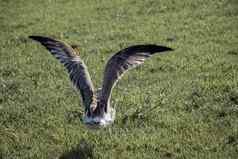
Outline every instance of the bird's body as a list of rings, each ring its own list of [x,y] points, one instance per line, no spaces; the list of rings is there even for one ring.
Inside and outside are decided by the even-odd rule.
[[[95,91],[94,87],[89,74],[86,66],[81,58],[77,55],[75,50],[72,47],[61,41],[46,37],[40,36],[30,36],[30,38],[39,42],[49,50],[53,56],[57,59],[64,65],[68,72],[70,77],[71,81],[76,88],[80,92],[85,110],[84,123],[90,126],[94,127],[98,127],[105,126],[110,124],[114,122],[115,116],[115,108],[111,107],[110,104],[111,93],[113,88],[119,79],[124,73],[130,69],[135,67],[143,63],[145,59],[158,52],[171,51],[172,49],[164,46],[160,46],[151,44],[145,45],[135,45],[124,49],[115,54],[111,57],[107,63],[105,68],[102,89]]]
[[[94,109],[94,113],[92,114],[87,114],[91,112],[86,112],[83,120],[85,124],[87,124],[89,127],[94,128],[100,126],[105,126],[113,123],[115,118],[115,114],[116,112],[114,108],[110,106],[110,102],[107,103],[107,111],[101,111],[100,107],[98,106],[101,105],[100,100],[102,94],[102,90],[101,88],[96,91],[96,98],[97,102],[93,105],[91,105],[91,108]],[[97,109],[99,110],[96,110]]]

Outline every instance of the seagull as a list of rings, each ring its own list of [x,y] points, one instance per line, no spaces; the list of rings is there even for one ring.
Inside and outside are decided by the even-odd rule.
[[[104,127],[113,123],[115,118],[115,108],[110,106],[110,102],[112,91],[117,82],[124,74],[127,71],[138,66],[138,65],[143,64],[145,60],[153,55],[153,54],[168,51],[172,51],[173,49],[165,46],[161,46],[153,44],[138,45],[134,45],[121,50],[113,55],[108,61],[105,67],[103,81],[101,89],[95,90],[86,65],[83,61],[78,55],[77,50],[73,47],[62,41],[57,40],[49,37],[39,36],[29,36],[29,38],[34,40],[40,43],[57,59],[64,65],[69,74],[70,79],[76,89],[76,90],[80,92],[82,101],[84,108],[85,113],[84,114],[83,121],[87,126],[95,128],[96,127]]]

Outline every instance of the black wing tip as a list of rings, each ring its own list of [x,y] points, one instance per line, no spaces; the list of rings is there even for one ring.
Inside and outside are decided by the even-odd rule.
[[[153,44],[146,44],[142,45],[136,45],[126,48],[126,50],[130,52],[130,51],[133,52],[150,52],[148,53],[153,54],[155,53],[169,51],[173,51],[174,49],[164,46]]]
[[[28,38],[35,40],[39,40],[47,38],[42,36],[30,35],[32,36],[28,36]]]
[[[173,51],[175,50],[169,47],[165,46],[164,46],[153,44],[147,44],[149,45],[144,45],[152,52],[150,53],[162,52],[169,51]]]
[[[48,37],[35,35],[31,35],[27,37],[29,38],[36,41],[42,42],[51,41],[56,41],[53,39]]]

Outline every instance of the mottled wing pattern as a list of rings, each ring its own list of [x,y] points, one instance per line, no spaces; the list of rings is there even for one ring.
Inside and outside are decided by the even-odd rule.
[[[105,69],[103,81],[101,101],[103,103],[107,103],[110,98],[112,89],[120,77],[128,70],[137,66],[141,64],[148,58],[155,53],[167,51],[171,51],[172,49],[167,47],[155,45],[135,45],[122,50],[117,53],[111,57],[109,61],[107,63]]]
[[[55,40],[51,38],[39,36],[32,36],[28,37],[39,42],[57,59],[64,65],[67,70],[69,74],[69,76],[73,84],[80,92],[82,97],[83,103],[86,108],[84,109],[89,109],[91,103],[94,102],[94,88],[89,74],[86,66],[79,56],[76,55],[74,49],[65,43],[61,41]]]

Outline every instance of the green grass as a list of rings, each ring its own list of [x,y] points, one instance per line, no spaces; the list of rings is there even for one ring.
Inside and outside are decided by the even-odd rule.
[[[148,158],[189,159],[193,158],[234,159],[238,157],[238,2],[234,0],[198,0],[194,1],[188,0],[177,1],[173,0],[150,0],[146,1],[126,0],[106,0],[102,1],[96,0],[85,1],[81,0],[74,1],[62,0],[14,0],[0,0],[0,159],[12,159],[45,158],[54,159],[58,157],[69,159],[74,157],[83,158]],[[71,44],[80,44],[80,55],[88,66],[95,85],[100,88],[104,66],[108,58],[117,51],[125,47],[135,44],[154,43],[172,47],[176,50],[167,54],[157,55],[147,61],[140,67],[126,74],[118,84],[113,93],[112,104],[116,105],[117,113],[115,124],[104,129],[90,130],[85,127],[81,120],[83,110],[78,93],[73,90],[63,66],[48,53],[43,47],[27,38],[30,35],[42,35],[51,36],[65,41]]]

